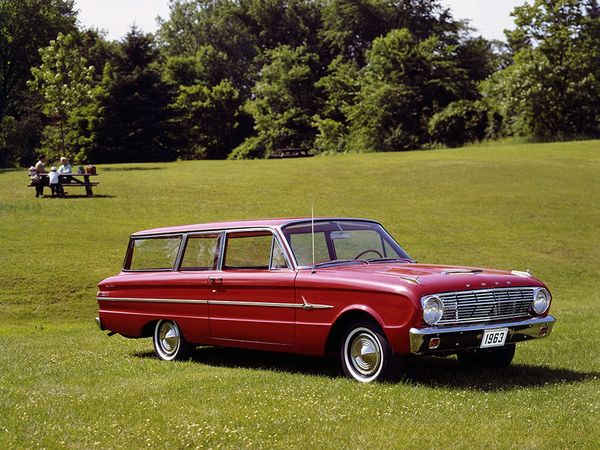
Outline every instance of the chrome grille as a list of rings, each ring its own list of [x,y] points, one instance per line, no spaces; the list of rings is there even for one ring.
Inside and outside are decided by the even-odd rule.
[[[440,325],[477,322],[482,322],[505,319],[524,318],[530,317],[530,310],[533,300],[533,294],[534,288],[495,288],[470,291],[463,291],[437,294],[444,304],[444,313],[441,320],[436,324]]]

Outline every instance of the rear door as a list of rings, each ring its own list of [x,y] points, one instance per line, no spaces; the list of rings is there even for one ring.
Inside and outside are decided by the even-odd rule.
[[[213,272],[209,278],[209,312],[211,334],[214,340],[235,341],[285,345],[293,345],[295,341],[295,322],[294,283],[296,274],[286,257],[278,240],[270,230],[254,230],[250,231],[232,231],[226,233],[220,270]]]

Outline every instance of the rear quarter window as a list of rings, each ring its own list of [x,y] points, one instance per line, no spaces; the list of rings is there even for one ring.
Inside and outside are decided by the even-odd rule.
[[[129,264],[124,268],[130,270],[173,270],[182,240],[181,236],[170,236],[168,237],[139,238],[133,239],[130,249]]]

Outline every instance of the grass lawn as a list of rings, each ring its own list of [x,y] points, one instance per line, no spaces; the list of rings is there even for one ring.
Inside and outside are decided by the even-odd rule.
[[[101,166],[96,198],[36,199],[23,171],[0,171],[0,448],[24,447],[113,448],[165,447],[442,448],[599,448],[600,441],[600,140],[570,143],[475,146],[457,150],[319,157],[293,160],[187,162]],[[332,363],[323,359],[200,347],[190,361],[166,363],[152,357],[152,341],[107,337],[94,326],[96,282],[119,271],[130,232],[151,227],[232,219],[310,215],[312,204],[317,215],[368,217],[380,220],[414,258],[423,262],[490,266],[507,269],[529,269],[548,284],[554,297],[551,313],[559,319],[550,338],[519,345],[513,366],[503,373],[463,369],[455,359],[410,358],[401,383],[361,385],[341,377]]]

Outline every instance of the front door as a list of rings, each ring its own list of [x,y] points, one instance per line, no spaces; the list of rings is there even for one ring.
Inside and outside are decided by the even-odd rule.
[[[294,284],[296,273],[292,270],[277,240],[270,230],[257,231],[228,232],[224,244],[223,259],[220,270],[214,271],[209,278],[209,317],[212,338],[225,344],[228,341],[284,345],[295,345],[295,321]]]

